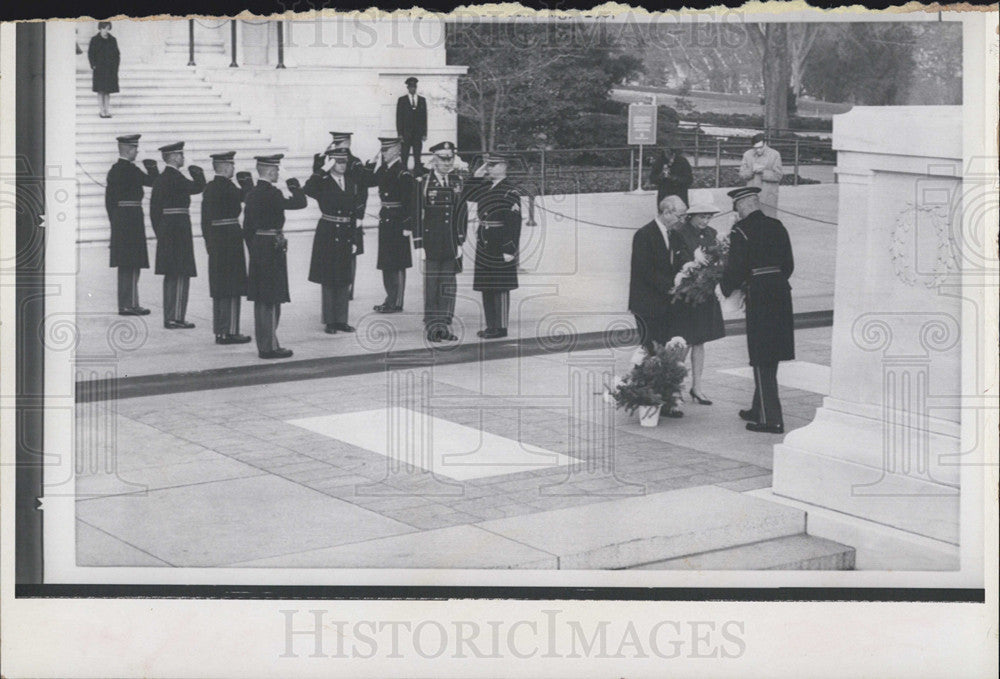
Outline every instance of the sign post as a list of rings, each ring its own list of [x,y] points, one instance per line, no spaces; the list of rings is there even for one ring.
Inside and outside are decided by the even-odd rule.
[[[644,194],[649,192],[642,190],[643,151],[643,145],[655,145],[657,133],[657,105],[653,104],[646,104],[634,103],[629,105],[628,116],[628,145],[639,145],[639,159],[637,188],[631,193],[638,194]]]

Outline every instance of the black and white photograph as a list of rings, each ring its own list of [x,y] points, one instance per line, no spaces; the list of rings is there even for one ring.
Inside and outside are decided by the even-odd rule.
[[[996,620],[998,183],[997,179],[997,7],[824,11],[786,2],[683,13],[610,6],[590,14],[489,5],[447,12],[347,10],[303,3],[265,13],[90,15],[0,23],[2,519],[5,676],[995,676]],[[90,605],[135,605],[136,624],[101,615],[67,645],[87,657],[41,660],[30,631],[43,624],[53,636]],[[250,599],[256,613],[226,632],[209,617],[236,615],[227,599]],[[886,633],[885,648],[845,650]],[[183,666],[185,647],[209,660]]]

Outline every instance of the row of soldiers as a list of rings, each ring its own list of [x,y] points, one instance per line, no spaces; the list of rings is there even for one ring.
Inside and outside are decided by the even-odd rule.
[[[240,333],[241,297],[254,302],[255,336],[260,358],[287,358],[293,351],[280,346],[276,334],[282,304],[290,302],[287,261],[287,241],[283,232],[286,211],[305,208],[312,197],[322,211],[314,233],[308,279],[322,287],[322,321],[325,333],[355,332],[347,317],[353,293],[357,256],[364,253],[364,234],[361,222],[366,212],[369,188],[377,185],[380,199],[377,268],[382,271],[386,297],[373,311],[393,314],[403,310],[407,270],[413,266],[412,249],[420,250],[424,276],[424,328],[428,342],[457,341],[452,329],[457,288],[456,275],[462,270],[463,248],[468,233],[469,203],[477,204],[478,221],[473,288],[482,293],[487,326],[477,334],[486,340],[507,336],[510,290],[517,288],[517,264],[521,227],[520,192],[506,177],[508,158],[491,153],[470,178],[456,172],[456,145],[446,141],[431,147],[431,170],[417,177],[401,161],[401,139],[380,136],[380,155],[364,164],[350,152],[351,133],[330,132],[334,139],[323,153],[314,155],[312,173],[303,186],[293,177],[286,181],[288,196],[277,187],[283,155],[256,156],[257,183],[249,172],[236,172],[235,151],[210,155],[215,177],[208,183],[201,168],[192,164],[184,177],[184,142],[159,147],[165,167],[161,173],[154,160],[143,160],[144,171],[135,164],[140,135],[118,136],[119,159],[107,174],[106,206],[111,226],[110,265],[118,270],[119,315],[145,315],[151,313],[138,302],[139,271],[149,267],[142,201],[145,187],[151,187],[150,221],[157,239],[155,273],[163,276],[164,327],[171,330],[195,327],[185,319],[191,279],[196,276],[190,208],[191,196],[202,193],[201,227],[208,254],[209,289],[213,302],[213,328],[217,344],[243,344],[252,339]]]

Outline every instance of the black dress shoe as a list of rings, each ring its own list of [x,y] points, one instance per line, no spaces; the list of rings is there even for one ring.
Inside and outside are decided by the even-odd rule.
[[[483,330],[477,331],[477,337],[483,338],[487,337],[489,333],[493,332],[493,329],[489,328]]]
[[[195,324],[184,321],[178,321],[169,321],[164,324],[165,329],[190,329],[195,328]]]
[[[142,316],[151,314],[150,309],[141,307],[141,306],[131,308],[135,315],[140,315]]]
[[[442,341],[442,337],[440,333],[436,332],[427,332],[425,336],[426,340],[430,342],[434,342],[436,343]]]
[[[760,433],[781,434],[785,433],[783,425],[764,424],[753,422],[749,422],[746,426],[747,430]]]
[[[457,341],[458,337],[449,331],[444,331],[439,334],[439,341]]]
[[[134,308],[128,308],[124,309],[120,309],[117,315],[124,316],[137,316],[142,314],[137,313]]]
[[[252,342],[252,337],[250,336],[239,334],[232,334],[227,336],[233,344],[243,344]]]
[[[337,330],[336,328],[333,324],[329,324],[325,326],[324,331],[327,334],[336,334]]]
[[[386,304],[379,305],[374,305],[373,310],[379,313],[391,313],[395,308],[391,306]]]
[[[284,348],[279,348],[268,352],[259,352],[259,357],[263,359],[281,359],[291,357],[293,354],[292,350]]]
[[[661,417],[678,418],[682,418],[684,414],[682,411],[672,408],[665,405],[661,407]]]
[[[695,402],[701,405],[712,405],[712,401],[706,398],[696,395],[692,388],[689,392],[690,395]]]
[[[483,333],[482,337],[485,339],[493,339],[505,337],[507,336],[507,331],[504,329],[488,329]]]
[[[338,323],[334,324],[334,328],[339,331],[351,333],[355,332],[356,330],[354,327],[346,323]]]
[[[753,410],[749,409],[744,409],[739,411],[739,417],[744,420],[750,422],[757,422],[758,418],[757,414]]]

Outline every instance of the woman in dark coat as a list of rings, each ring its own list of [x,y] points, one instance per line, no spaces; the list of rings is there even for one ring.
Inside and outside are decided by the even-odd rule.
[[[719,301],[713,296],[708,300],[695,305],[676,298],[672,303],[671,316],[671,330],[673,334],[683,337],[690,347],[692,384],[690,394],[698,404],[711,405],[711,401],[704,396],[701,386],[705,355],[705,343],[725,336],[724,325]],[[685,262],[695,261],[697,249],[715,244],[718,232],[707,224],[713,214],[719,212],[715,207],[707,204],[696,204],[688,208],[686,218],[677,223],[674,229],[675,238],[671,238],[671,245],[678,272]]]
[[[98,33],[91,38],[88,49],[88,58],[92,72],[92,90],[98,94],[99,112],[101,118],[110,118],[109,106],[110,102],[110,94],[119,92],[118,70],[120,62],[120,52],[115,38],[110,35],[111,22],[103,21],[98,24]]]

